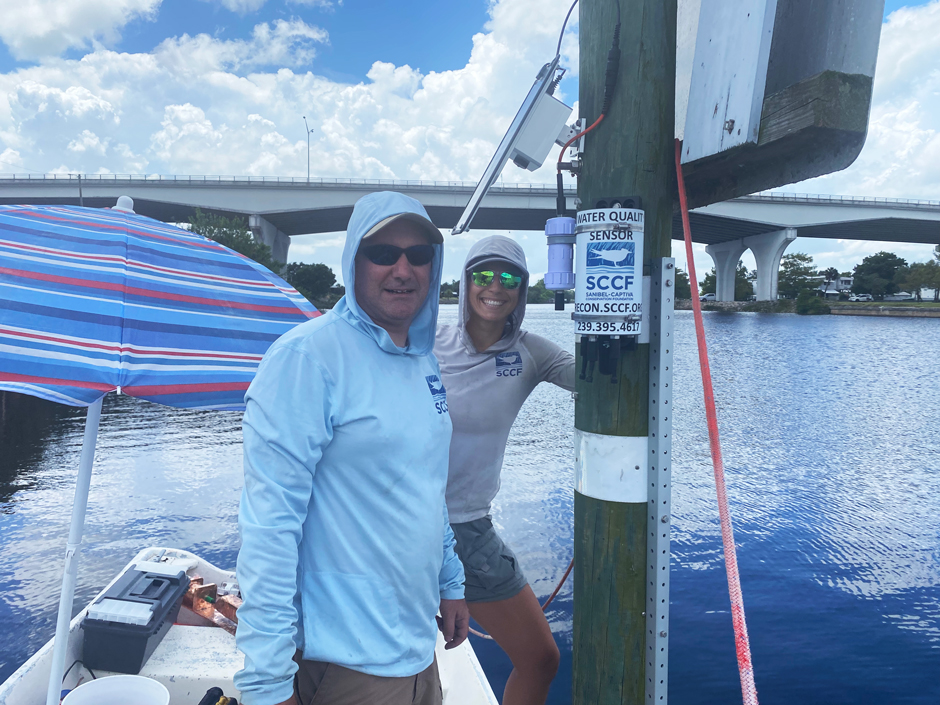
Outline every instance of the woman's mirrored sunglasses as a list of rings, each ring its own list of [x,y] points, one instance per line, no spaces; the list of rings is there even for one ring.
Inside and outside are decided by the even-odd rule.
[[[429,244],[415,245],[407,248],[403,248],[387,244],[375,244],[361,247],[360,251],[364,257],[374,264],[382,266],[391,266],[397,263],[403,252],[412,266],[421,266],[429,264],[434,256],[434,248]]]
[[[473,270],[471,273],[471,279],[474,285],[481,287],[486,287],[490,285],[497,276],[495,272],[491,270]],[[511,290],[517,289],[521,284],[523,278],[519,275],[515,275],[508,272],[501,272],[498,276],[499,282],[504,289]]]

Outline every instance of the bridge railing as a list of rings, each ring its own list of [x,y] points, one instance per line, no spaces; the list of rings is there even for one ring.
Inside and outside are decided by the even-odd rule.
[[[444,181],[346,178],[259,176],[128,174],[96,174],[92,175],[64,174],[0,174],[0,183],[19,181],[36,182],[69,182],[77,185],[79,181],[90,184],[104,182],[166,183],[190,185],[199,184],[240,184],[253,185],[260,184],[306,186],[385,186],[401,188],[410,187],[460,189],[473,190],[478,183],[467,181]],[[553,183],[501,182],[492,186],[490,190],[515,191],[554,191],[556,187]],[[565,190],[573,194],[575,189],[571,187]]]
[[[776,191],[765,191],[746,196],[742,196],[734,200],[746,201],[751,200],[760,201],[811,202],[834,203],[848,205],[892,205],[915,206],[927,206],[940,207],[940,201],[923,199],[908,199],[885,197],[874,197],[816,194],[795,193]]]
[[[292,186],[301,187],[315,186],[319,187],[382,186],[393,188],[456,189],[471,191],[477,186],[475,181],[444,181],[310,177],[201,175],[125,174],[22,174],[0,174],[0,184],[15,182],[66,182],[77,185],[80,177],[83,184],[128,182],[141,183],[167,183],[177,185],[210,185],[214,184]],[[739,201],[807,203],[829,203],[845,205],[875,205],[940,208],[940,201],[936,200],[795,193],[780,191],[765,191],[733,199]],[[555,191],[555,184],[524,182],[500,182],[490,187],[493,192],[526,192],[542,194]],[[566,194],[574,195],[577,190],[573,187],[565,187]]]

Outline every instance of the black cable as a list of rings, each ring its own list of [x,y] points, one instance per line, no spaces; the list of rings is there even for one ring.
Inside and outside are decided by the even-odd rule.
[[[97,679],[97,677],[91,669],[84,665],[82,660],[78,659],[73,662],[68,668],[62,678],[62,682],[64,685],[65,680],[70,672],[74,666],[78,664],[82,664],[92,677],[93,679]]]
[[[605,87],[604,98],[600,115],[596,123],[585,131],[590,131],[603,117],[609,113],[618,77],[621,54],[619,44],[621,29],[621,15],[620,0],[616,2],[617,12],[617,21],[614,31],[611,49],[609,50],[605,75]],[[556,186],[556,215],[561,216],[565,215],[566,207],[560,163],[564,155],[560,155]],[[556,57],[560,55],[560,48],[562,39],[567,22],[578,0],[574,0],[566,16],[556,51]],[[560,75],[551,86],[550,95],[561,79]]]
[[[554,93],[564,76],[566,72],[565,68],[558,69],[558,74],[552,81],[549,85],[546,91],[547,95],[554,95]]]
[[[566,215],[566,198],[564,192],[563,174],[559,168],[556,175],[556,216],[561,217]]]
[[[607,64],[605,72],[605,91],[601,114],[607,115],[611,106],[614,90],[617,82],[621,53],[619,46],[620,35],[621,31],[621,17],[620,4],[618,0],[617,5],[617,23],[614,30],[614,34],[611,48],[608,54]]]
[[[82,663],[82,661],[80,660],[75,660],[68,668],[65,672],[62,678],[62,681],[64,685],[65,680],[72,669],[76,664]]]
[[[558,43],[556,50],[556,57],[560,55],[560,49],[565,29],[569,18],[574,8],[577,4],[579,0],[574,0],[565,18],[559,38]],[[618,25],[619,23],[619,0],[618,2]]]
[[[557,178],[556,215],[561,216],[565,215],[566,207],[566,200],[564,194],[564,189],[561,171],[559,169]],[[578,3],[578,0],[574,0],[567,13],[560,33],[556,51],[556,58],[560,56],[560,49],[566,27],[571,14]],[[549,89],[548,94],[552,95],[563,77],[564,70],[560,75],[556,77]]]

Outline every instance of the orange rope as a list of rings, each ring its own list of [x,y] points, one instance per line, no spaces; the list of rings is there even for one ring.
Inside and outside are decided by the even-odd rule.
[[[719,512],[737,656],[744,705],[757,705],[758,703],[737,563],[732,523],[728,504],[713,388],[699,297],[693,294],[692,299],[709,437],[719,508]],[[686,193],[681,164],[681,141],[677,139],[675,143],[675,158],[682,220],[686,250],[688,273],[691,285],[697,287]]]

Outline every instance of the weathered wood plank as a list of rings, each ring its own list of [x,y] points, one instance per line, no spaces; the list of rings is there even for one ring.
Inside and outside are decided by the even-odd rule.
[[[764,97],[758,143],[742,145],[713,156],[685,164],[684,172],[690,207],[694,208],[844,169],[854,162],[864,144],[872,92],[872,80],[869,76],[826,71]]]

